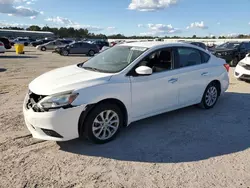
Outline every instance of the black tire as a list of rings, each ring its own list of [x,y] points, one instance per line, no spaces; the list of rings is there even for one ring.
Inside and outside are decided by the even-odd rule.
[[[91,50],[88,52],[88,56],[94,56],[95,55],[95,51]]]
[[[70,55],[68,54],[70,53],[66,50],[63,50],[61,53],[61,55],[66,56]]]
[[[41,47],[41,51],[46,51],[46,47],[42,46],[44,47]]]
[[[238,57],[234,57],[232,61],[230,62],[230,66],[233,67],[234,67],[238,64],[239,60]]]
[[[213,82],[209,84],[205,90],[201,101],[199,105],[199,107],[203,108],[204,109],[209,109],[214,107],[217,102],[218,98],[219,98],[219,94],[220,90],[218,85],[215,83]],[[207,97],[209,90],[210,92],[212,88],[216,90],[216,94],[213,95],[216,97],[214,102],[212,104],[210,103],[209,105],[208,95]]]
[[[123,114],[121,110],[116,104],[110,103],[100,103],[91,110],[84,121],[83,126],[83,133],[80,133],[80,135],[82,135],[86,137],[89,140],[97,144],[103,144],[108,142],[112,140],[116,137],[120,130],[123,125],[123,118],[124,118]],[[99,139],[96,135],[95,137],[93,128],[95,127],[94,120],[103,112],[107,111],[108,110],[114,112],[115,112],[118,117],[118,124],[115,126],[113,126],[118,128],[112,133],[113,135],[106,139]],[[100,132],[103,132],[102,137],[104,133],[106,137],[106,135],[107,131],[100,128],[101,129]],[[104,125],[99,124],[100,126],[98,127],[102,127],[106,125]]]
[[[25,41],[24,46],[28,46],[28,43],[26,42]]]

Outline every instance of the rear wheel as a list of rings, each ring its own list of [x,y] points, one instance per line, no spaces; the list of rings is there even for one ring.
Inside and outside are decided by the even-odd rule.
[[[102,103],[93,108],[89,114],[86,118],[83,127],[84,125],[84,133],[81,135],[85,135],[85,137],[95,143],[100,144],[106,143],[114,139],[119,132],[121,127],[123,126],[123,115],[120,109],[116,104],[110,103]]]
[[[95,54],[96,53],[92,50],[91,49],[88,53],[89,56],[94,56]]]
[[[200,102],[199,106],[205,109],[208,109],[213,108],[217,101],[219,96],[219,89],[217,84],[212,82],[212,83],[209,84],[206,89],[203,95],[203,97],[201,103]]]

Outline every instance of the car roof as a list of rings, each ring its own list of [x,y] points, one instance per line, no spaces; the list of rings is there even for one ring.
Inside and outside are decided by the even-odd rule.
[[[153,42],[149,41],[151,42],[138,42],[126,43],[116,45],[118,46],[125,46],[142,47],[149,48],[166,47],[172,47],[177,46],[190,47],[200,49],[200,47],[198,47],[189,43],[183,42],[178,42],[172,43],[161,41],[151,41]]]

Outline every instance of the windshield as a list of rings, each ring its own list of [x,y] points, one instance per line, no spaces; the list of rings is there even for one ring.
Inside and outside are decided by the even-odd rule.
[[[231,49],[236,48],[241,44],[239,43],[231,43],[227,42],[227,43],[222,44],[217,47],[218,48],[227,48]]]
[[[149,48],[142,47],[124,46],[115,46],[97,55],[90,59],[81,66],[82,68],[95,70],[96,71],[112,73],[118,72],[122,70],[131,63],[137,58],[144,52]]]

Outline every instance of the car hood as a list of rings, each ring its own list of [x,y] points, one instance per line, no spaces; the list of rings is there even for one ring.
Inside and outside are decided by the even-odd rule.
[[[72,65],[60,68],[47,72],[33,80],[29,85],[29,89],[34,93],[38,94],[39,95],[50,95],[62,92],[93,86],[103,84],[110,80],[110,79],[113,74],[109,73],[93,72],[95,71],[86,70],[77,66],[78,65]]]

